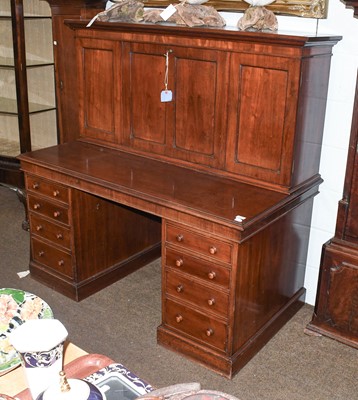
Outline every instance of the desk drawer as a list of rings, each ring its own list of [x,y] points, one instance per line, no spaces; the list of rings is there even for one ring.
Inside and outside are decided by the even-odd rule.
[[[69,200],[69,189],[66,187],[58,184],[54,182],[48,181],[34,176],[28,175],[26,181],[26,189],[29,191],[35,192],[40,194],[64,203],[68,204]]]
[[[202,254],[227,263],[231,263],[232,259],[232,248],[231,244],[219,240],[215,238],[209,237],[193,231],[188,230],[178,225],[168,223],[166,231],[166,242],[179,246],[184,249],[187,249],[198,252]]]
[[[45,239],[49,240],[55,244],[62,246],[68,249],[72,248],[71,247],[70,240],[70,229],[56,224],[49,221],[43,218],[32,213],[30,213],[29,217],[30,221],[31,233]]]
[[[228,308],[229,300],[228,293],[202,285],[195,280],[188,278],[174,272],[166,270],[165,274],[166,294],[176,297],[179,300],[190,302],[195,306],[207,311],[219,314],[226,318],[228,315]]]
[[[39,263],[44,265],[69,277],[73,278],[72,263],[72,259],[71,254],[56,248],[41,241],[32,237],[32,255],[34,260]]]
[[[55,221],[64,223],[68,225],[69,224],[68,207],[57,204],[49,200],[32,195],[28,195],[28,207],[29,211],[33,211],[46,217],[50,218]]]
[[[189,274],[204,280],[221,286],[228,289],[230,281],[230,269],[205,260],[200,259],[172,249],[166,248],[166,265],[168,266]]]
[[[165,305],[165,314],[164,323],[175,329],[185,333],[205,343],[205,345],[209,345],[226,352],[227,342],[227,327],[225,323],[195,311],[188,307],[181,305],[169,300],[166,300]]]

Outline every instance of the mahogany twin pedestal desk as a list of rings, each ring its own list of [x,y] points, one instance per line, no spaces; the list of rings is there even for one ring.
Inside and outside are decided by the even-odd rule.
[[[25,173],[31,234],[31,256],[30,269],[32,276],[75,300],[81,300],[161,255],[162,265],[162,322],[157,331],[158,342],[199,362],[225,376],[232,377],[277,331],[303,303],[305,292],[303,287],[313,199],[322,180],[318,172],[332,47],[341,38],[334,36],[314,36],[240,32],[234,29],[189,28],[173,26],[95,22],[90,28],[86,28],[87,21],[66,21],[66,28],[74,29],[78,87],[72,88],[79,100],[78,114],[80,130],[77,140],[19,156]],[[161,97],[166,73],[173,100],[162,102]]]

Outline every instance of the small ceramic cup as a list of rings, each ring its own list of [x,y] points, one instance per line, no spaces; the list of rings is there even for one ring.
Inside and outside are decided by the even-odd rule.
[[[53,319],[40,319],[38,320],[30,320],[21,325],[12,332],[10,336],[10,342],[20,355],[22,365],[27,382],[33,399],[37,399],[38,395],[54,383],[58,382],[59,373],[63,368],[63,344],[68,335],[67,330],[60,321]]]

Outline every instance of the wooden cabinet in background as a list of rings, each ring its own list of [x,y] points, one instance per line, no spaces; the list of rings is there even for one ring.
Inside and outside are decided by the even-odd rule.
[[[346,173],[343,194],[343,198],[339,203],[335,236],[323,246],[317,295],[314,313],[312,320],[308,326],[308,329],[325,335],[352,346],[358,348],[358,157],[357,153],[358,139],[358,79],[357,81],[356,91]]]
[[[19,169],[19,164],[16,158],[20,153],[46,147],[57,144],[57,128],[55,102],[54,75],[52,44],[51,14],[49,6],[45,2],[37,0],[0,0],[0,84],[1,88],[0,101],[0,182],[19,187],[23,187],[23,177]]]

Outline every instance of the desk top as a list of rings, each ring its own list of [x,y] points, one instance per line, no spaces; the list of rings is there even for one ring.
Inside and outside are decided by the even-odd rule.
[[[23,154],[19,156],[23,170],[29,173],[38,173],[42,176],[79,189],[165,218],[168,210],[182,213],[212,221],[241,231],[253,225],[261,226],[263,221],[267,222],[299,204],[303,200],[299,196],[305,193],[306,189],[302,187],[301,194],[289,195],[238,181],[206,172],[194,170],[167,162],[79,141],[75,141]],[[317,186],[312,191],[317,194]],[[304,196],[312,196],[308,192]]]

